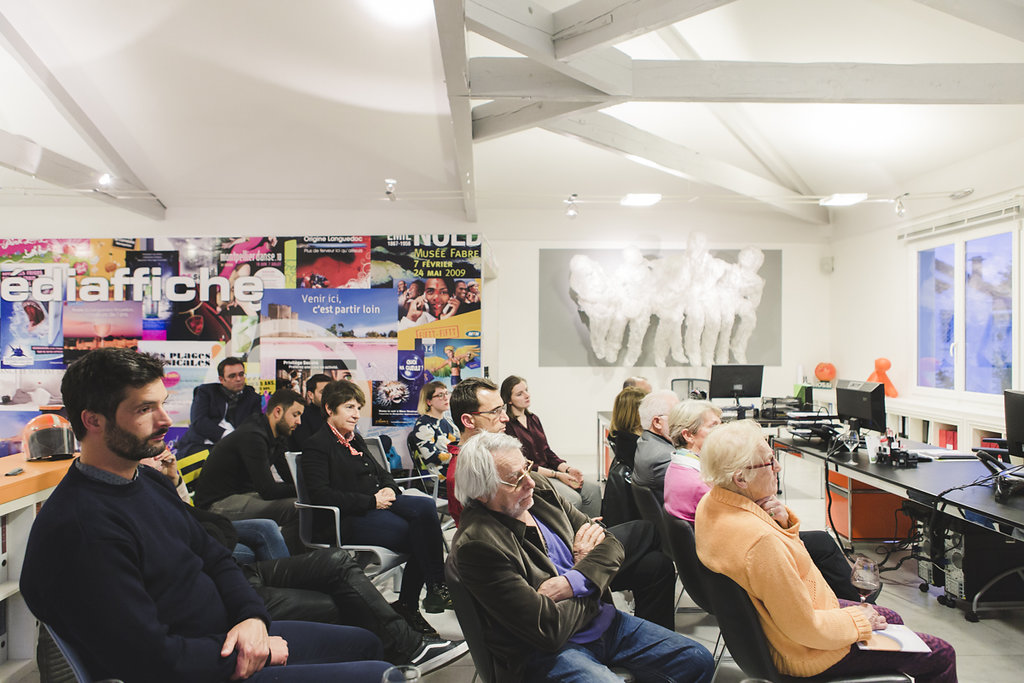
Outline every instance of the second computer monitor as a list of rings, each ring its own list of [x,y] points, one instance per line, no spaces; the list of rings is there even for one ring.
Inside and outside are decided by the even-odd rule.
[[[856,420],[857,427],[880,432],[886,431],[885,397],[883,384],[875,382],[852,380],[837,380],[836,389],[836,414],[844,421]]]
[[[1004,408],[1007,448],[1009,455],[1019,457],[1024,457],[1024,391],[1004,390]]]
[[[708,398],[727,398],[732,399],[760,397],[762,393],[763,365],[712,365],[711,372],[709,394]]]

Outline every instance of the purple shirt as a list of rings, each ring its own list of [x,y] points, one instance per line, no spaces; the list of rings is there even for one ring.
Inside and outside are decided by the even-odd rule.
[[[581,597],[593,594],[595,587],[582,573],[574,569],[574,560],[570,549],[563,540],[536,517],[533,517],[547,547],[547,555],[554,565],[560,576],[566,577],[573,591],[573,597]],[[589,624],[570,638],[569,642],[580,644],[592,642],[601,636],[611,623],[616,613],[615,606],[601,601],[599,613]]]

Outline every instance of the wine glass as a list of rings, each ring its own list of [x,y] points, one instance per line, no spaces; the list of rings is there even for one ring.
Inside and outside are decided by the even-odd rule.
[[[420,681],[421,675],[419,668],[413,665],[397,665],[389,668],[385,671],[382,677],[382,683],[404,683]]]
[[[861,603],[863,604],[866,598],[880,588],[880,577],[878,565],[875,561],[863,555],[859,555],[856,559],[851,574],[851,583],[861,596]]]

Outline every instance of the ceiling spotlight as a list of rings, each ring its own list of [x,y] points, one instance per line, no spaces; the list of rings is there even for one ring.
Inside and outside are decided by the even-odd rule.
[[[385,181],[385,194],[387,198],[391,201],[396,201],[396,190],[397,180],[388,177]]]
[[[109,186],[112,182],[113,178],[110,173],[104,173],[98,178],[99,185],[105,187]]]
[[[620,205],[634,207],[645,207],[652,206],[661,201],[662,195],[658,193],[629,193],[620,200]]]
[[[895,198],[895,212],[898,218],[903,218],[906,214],[906,208],[904,204],[903,199],[909,196],[909,193],[905,193]]]
[[[578,216],[579,212],[576,203],[578,199],[578,193],[573,193],[562,203],[566,204],[566,209],[565,213],[566,217],[573,219]]]
[[[819,206],[851,206],[867,200],[867,193],[837,193],[820,199]]]
[[[949,198],[953,200],[959,200],[965,198],[969,196],[974,193],[974,188],[969,187],[950,193]]]

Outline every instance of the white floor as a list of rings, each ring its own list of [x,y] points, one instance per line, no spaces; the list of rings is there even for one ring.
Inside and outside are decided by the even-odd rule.
[[[1024,677],[1024,611],[983,612],[979,623],[967,623],[962,609],[952,609],[938,604],[936,598],[942,591],[933,587],[929,593],[920,592],[915,559],[904,563],[900,571],[883,573],[884,589],[877,603],[898,611],[912,629],[940,636],[951,643],[957,651],[959,680],[964,683],[1015,683]],[[786,502],[802,519],[803,529],[824,528],[824,502],[820,497],[820,466],[788,456],[784,464],[783,480]],[[712,649],[718,633],[713,618],[694,614],[679,614],[676,621],[677,631],[695,639]],[[430,683],[469,683],[475,675],[471,657],[467,655],[451,665],[423,678]],[[462,634],[452,611],[440,615],[427,615],[429,620],[446,637],[457,638]],[[737,683],[745,677],[731,661],[723,660],[714,679],[716,683]],[[878,544],[858,544],[856,551],[872,554]],[[890,566],[906,554],[901,552],[890,560]],[[693,606],[692,602],[684,596],[682,605]]]

